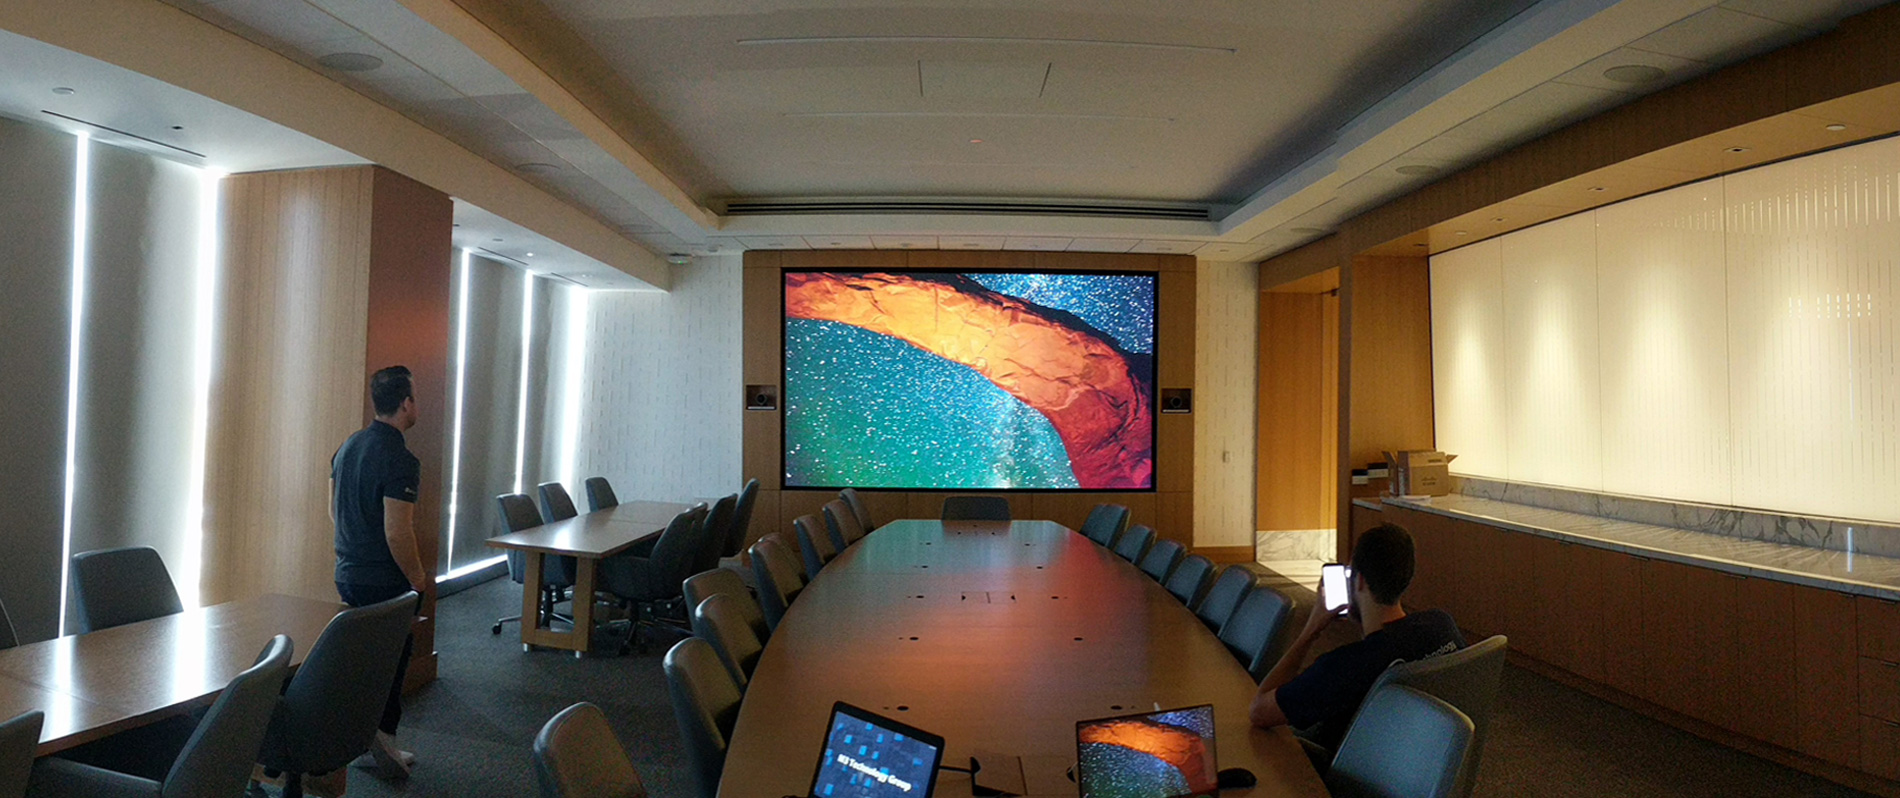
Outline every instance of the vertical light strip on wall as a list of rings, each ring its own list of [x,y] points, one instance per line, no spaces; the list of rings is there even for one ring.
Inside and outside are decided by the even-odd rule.
[[[76,456],[84,298],[87,275],[87,244],[89,220],[89,133],[77,133],[73,228],[71,322],[69,338],[69,374],[64,472],[64,502],[63,509],[58,636],[65,636],[69,587],[76,475]]]
[[[459,494],[462,453],[469,305],[472,257],[469,249],[463,249],[460,258],[460,281],[455,311],[457,318],[456,367],[454,410],[453,409],[449,509],[445,572],[453,572],[456,529],[459,512]]]
[[[578,483],[578,443],[586,349],[590,293],[587,289],[575,287],[567,289],[572,299],[567,309],[566,360],[562,397],[563,403],[561,438],[561,450],[562,484],[572,490]]]
[[[522,339],[520,383],[518,405],[517,434],[517,454],[515,466],[514,493],[523,493],[527,435],[529,384],[533,322],[532,314],[535,277],[532,272],[524,271],[524,286],[522,314]]]
[[[215,306],[219,229],[219,192],[223,173],[208,169],[201,173],[193,325],[194,358],[191,445],[183,534],[183,557],[178,578],[181,602],[188,608],[199,607],[205,530],[205,501],[210,390],[213,368],[215,323]]]

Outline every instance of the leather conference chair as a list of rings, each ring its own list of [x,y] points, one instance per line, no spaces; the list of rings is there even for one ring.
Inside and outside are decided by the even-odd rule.
[[[562,484],[558,482],[546,482],[537,486],[543,516],[546,522],[551,522],[569,519],[579,516],[578,510]]]
[[[1213,562],[1200,555],[1187,555],[1168,577],[1164,584],[1167,590],[1179,600],[1191,611],[1197,609],[1213,581]]]
[[[1195,611],[1197,615],[1209,629],[1218,632],[1241,602],[1254,588],[1258,577],[1244,566],[1236,564],[1224,567],[1216,577]]]
[[[605,477],[589,477],[584,482],[584,487],[591,512],[619,505],[619,503],[612,487]]]
[[[708,510],[702,522],[704,526],[702,544],[692,574],[717,567],[724,556],[724,548],[731,533],[731,528],[736,518],[737,494],[730,494],[715,501]]]
[[[941,521],[997,521],[1006,522],[1012,520],[1010,507],[1006,499],[999,496],[952,496],[945,499],[940,516]]]
[[[95,631],[182,612],[183,607],[173,582],[159,554],[151,547],[126,547],[80,553],[72,557],[71,585],[79,633]]]
[[[734,599],[728,596],[714,595],[698,605],[693,612],[693,631],[696,636],[711,643],[730,672],[735,683],[743,693],[762,653],[763,645],[751,631]]]
[[[632,762],[599,707],[582,701],[554,715],[539,731],[533,743],[533,758],[541,795],[545,798],[647,798],[648,794]]]
[[[806,578],[796,558],[789,552],[776,535],[761,538],[748,550],[759,587],[760,602],[768,627],[775,631],[793,601],[806,585]]]
[[[700,798],[715,798],[730,739],[740,706],[741,693],[710,643],[695,637],[681,641],[666,654],[663,663],[676,720],[686,745],[687,758],[696,788],[694,795]]]
[[[836,557],[837,551],[828,532],[820,529],[818,520],[814,515],[806,514],[795,519],[793,524],[806,574],[810,577],[815,577],[823,567]]]
[[[686,579],[682,586],[685,603],[689,606],[696,607],[713,595],[722,595],[732,597],[745,621],[762,643],[768,641],[771,629],[766,625],[763,612],[757,600],[735,570],[722,567],[702,572]]]
[[[1335,798],[1455,798],[1460,784],[1467,782],[1475,733],[1472,721],[1452,705],[1411,687],[1391,683],[1371,691],[1341,742],[1339,753],[1325,778],[1327,791]]]
[[[0,723],[0,798],[19,798],[28,794],[28,787],[35,764],[35,756],[44,717],[41,711],[30,711]]]
[[[676,515],[662,532],[652,548],[645,555],[626,553],[603,559],[599,565],[601,588],[619,599],[631,611],[627,638],[622,643],[622,650],[628,650],[639,636],[640,629],[668,626],[662,619],[675,616],[666,611],[667,605],[683,604],[683,582],[691,574],[703,548],[702,505]],[[682,610],[678,615],[683,628],[687,615]]]
[[[1118,556],[1131,563],[1139,562],[1156,537],[1154,530],[1148,526],[1136,524],[1132,526],[1117,539],[1112,549]]]
[[[858,520],[859,525],[867,534],[876,529],[877,525],[871,516],[859,493],[853,488],[846,488],[840,491],[840,497],[849,507]]]
[[[269,642],[255,664],[232,679],[177,753],[163,779],[153,780],[56,757],[43,757],[32,767],[32,796],[50,798],[57,796],[131,798],[138,796],[165,798],[188,796],[237,796],[244,792],[288,673],[293,646],[289,637],[278,635]]]
[[[305,660],[285,686],[266,730],[256,761],[270,771],[285,773],[283,798],[302,798],[302,777],[329,773],[347,765],[369,749],[378,728],[406,640],[415,621],[419,595],[411,591],[387,601],[341,612],[324,628]]]
[[[1221,627],[1218,637],[1248,671],[1257,683],[1275,663],[1272,656],[1275,643],[1291,612],[1291,601],[1278,591],[1266,586],[1255,586]]]
[[[562,601],[567,600],[566,591],[573,586],[577,564],[574,557],[547,557],[543,556],[542,593],[537,602],[538,612],[544,618],[572,623],[571,618],[557,614],[554,609]],[[531,498],[524,494],[505,494],[496,496],[504,533],[518,532],[545,524],[541,513]],[[506,554],[510,579],[517,584],[525,585],[528,554],[510,549]],[[491,627],[491,634],[499,635],[504,624],[522,621],[522,616],[518,614],[497,619]]]
[[[1111,547],[1129,525],[1130,511],[1122,505],[1104,503],[1093,507],[1079,532],[1104,548]]]
[[[1178,541],[1164,539],[1155,542],[1143,556],[1137,566],[1158,583],[1164,583],[1183,558],[1184,548]]]
[[[833,500],[824,504],[821,510],[825,521],[827,533],[834,548],[840,552],[864,537],[866,533],[847,503],[841,500]]]
[[[749,479],[738,494],[733,519],[729,526],[721,551],[722,560],[738,557],[745,548],[745,540],[751,524],[759,485],[758,479]]]
[[[1507,636],[1495,635],[1458,651],[1411,662],[1397,663],[1387,668],[1374,683],[1368,695],[1387,685],[1401,685],[1424,692],[1455,707],[1473,723],[1474,734],[1464,779],[1457,785],[1453,795],[1465,796],[1471,793],[1487,736],[1488,727],[1495,705],[1508,645]]]

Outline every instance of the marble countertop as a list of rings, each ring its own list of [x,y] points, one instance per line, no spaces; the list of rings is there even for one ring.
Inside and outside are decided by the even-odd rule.
[[[1474,520],[1519,532],[1604,548],[1635,555],[1751,576],[1890,600],[1900,600],[1900,559],[1804,546],[1745,539],[1683,529],[1643,524],[1455,494],[1429,498],[1383,498],[1384,504],[1468,520]],[[1355,505],[1378,510],[1380,500],[1354,499]]]

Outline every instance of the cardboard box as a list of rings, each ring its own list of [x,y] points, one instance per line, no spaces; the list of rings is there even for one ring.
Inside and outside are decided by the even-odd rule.
[[[1453,482],[1448,469],[1449,464],[1456,456],[1433,450],[1414,450],[1398,452],[1387,452],[1390,472],[1388,479],[1390,494],[1401,496],[1436,496],[1447,495],[1453,492]]]

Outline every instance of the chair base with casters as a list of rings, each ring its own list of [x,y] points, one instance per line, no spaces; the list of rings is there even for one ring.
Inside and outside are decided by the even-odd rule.
[[[559,613],[556,608],[558,604],[571,601],[566,588],[544,585],[539,606],[539,612],[542,617],[549,619],[549,626],[556,622],[565,623],[571,627],[574,623],[572,617]],[[519,614],[497,619],[491,627],[491,634],[499,636],[505,624],[522,622],[523,616]],[[524,644],[524,651],[531,647]]]

